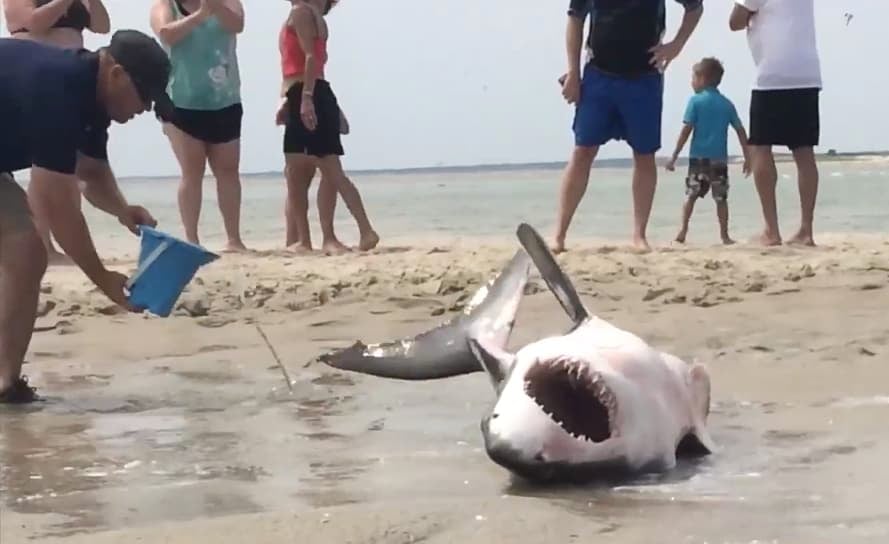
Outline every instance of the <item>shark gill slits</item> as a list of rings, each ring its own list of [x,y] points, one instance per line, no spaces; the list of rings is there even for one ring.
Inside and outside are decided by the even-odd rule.
[[[581,365],[561,361],[549,363],[538,363],[531,368],[525,377],[524,389],[547,416],[575,439],[591,442],[602,442],[611,437],[610,407],[614,407],[613,396],[599,376],[590,376]]]

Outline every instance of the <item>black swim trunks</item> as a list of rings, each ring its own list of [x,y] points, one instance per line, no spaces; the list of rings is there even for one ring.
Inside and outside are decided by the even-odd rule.
[[[179,108],[175,108],[168,120],[175,126],[193,138],[209,144],[222,144],[240,139],[241,133],[243,111],[242,104],[237,103],[219,110],[199,110]]]
[[[750,132],[749,141],[750,145],[765,146],[786,146],[791,150],[803,147],[814,147],[819,144],[820,128],[819,96],[820,88],[803,88],[801,89],[753,90],[751,95],[750,110]]]
[[[712,188],[712,198],[718,202],[726,202],[729,188],[728,173],[728,165],[724,162],[707,159],[689,158],[688,174],[685,181],[686,185],[686,195],[691,198],[703,198]]]
[[[288,109],[289,109],[283,143],[284,152],[310,155],[318,157],[324,157],[332,155],[342,156],[344,152],[341,141],[341,123],[340,110],[337,99],[327,80],[317,79],[314,86],[313,99],[317,124],[314,131],[310,131],[304,126],[300,114],[300,108],[303,86],[302,82],[296,82],[287,90]]]

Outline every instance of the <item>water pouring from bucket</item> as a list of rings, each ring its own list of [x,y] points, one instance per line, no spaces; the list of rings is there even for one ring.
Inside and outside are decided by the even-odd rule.
[[[129,301],[135,306],[146,309],[161,317],[169,316],[183,290],[192,279],[199,268],[219,258],[217,254],[210,252],[202,247],[176,238],[147,226],[140,226],[141,236],[141,245],[137,270],[127,282],[127,288],[130,292]]]

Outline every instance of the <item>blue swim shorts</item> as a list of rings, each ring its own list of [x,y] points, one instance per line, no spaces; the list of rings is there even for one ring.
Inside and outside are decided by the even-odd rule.
[[[581,84],[581,96],[575,112],[573,127],[576,145],[585,147],[600,146],[611,140],[625,140],[637,154],[653,154],[661,148],[661,123],[663,99],[663,74],[656,72],[631,78],[607,74],[588,64],[585,68]]]

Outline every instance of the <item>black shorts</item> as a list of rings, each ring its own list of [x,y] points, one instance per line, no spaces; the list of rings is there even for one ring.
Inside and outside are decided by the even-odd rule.
[[[771,146],[775,145],[786,146],[792,150],[801,147],[815,147],[819,144],[820,128],[819,97],[820,88],[807,88],[805,89],[768,90],[752,90],[750,107],[750,130],[749,141],[750,145]]]
[[[169,120],[172,124],[193,138],[209,144],[223,144],[239,139],[241,135],[241,131],[243,112],[242,104],[238,103],[219,110],[199,110],[175,108]]]
[[[686,195],[691,198],[703,198],[712,188],[712,198],[718,202],[726,202],[729,188],[728,173],[728,167],[725,162],[706,159],[690,158],[688,172],[686,179]]]
[[[319,79],[315,81],[313,96],[317,125],[314,131],[308,131],[301,120],[300,111],[303,85],[301,81],[295,83],[287,90],[288,109],[289,109],[284,136],[283,147],[285,153],[295,153],[312,155],[318,157],[334,155],[340,156],[344,155],[340,134],[340,111],[337,99],[327,81]]]

